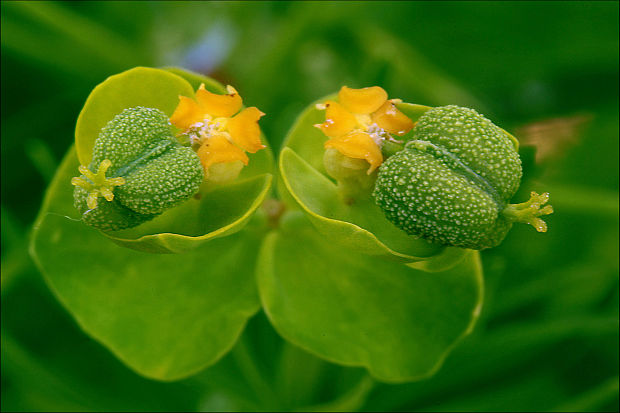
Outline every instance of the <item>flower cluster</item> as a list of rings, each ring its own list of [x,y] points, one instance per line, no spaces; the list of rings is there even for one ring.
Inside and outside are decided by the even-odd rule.
[[[386,91],[380,87],[376,86],[359,89],[354,89],[343,86],[338,93],[338,101],[329,100],[322,104],[318,104],[316,108],[327,111],[325,123],[314,125],[331,139],[325,142],[325,148],[333,148],[349,158],[364,159],[370,164],[366,174],[370,174],[380,166],[383,161],[381,149],[386,140],[401,143],[391,135],[402,136],[411,130],[415,124],[410,119],[396,108],[395,104],[401,101],[396,99],[388,100]]]
[[[249,107],[240,111],[242,104],[242,98],[232,86],[227,86],[227,94],[220,95],[209,92],[202,83],[196,92],[194,99],[184,96],[179,96],[180,102],[170,118],[170,122],[181,130],[181,135],[187,136],[191,145],[195,148],[205,170],[206,179],[210,168],[213,164],[240,161],[247,166],[248,158],[245,152],[255,153],[266,146],[261,143],[258,121],[265,114],[255,107]]]

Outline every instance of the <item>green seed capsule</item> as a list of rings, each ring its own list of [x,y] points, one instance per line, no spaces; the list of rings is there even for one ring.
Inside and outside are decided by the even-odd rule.
[[[481,249],[497,246],[504,238],[515,221],[530,223],[540,231],[547,230],[539,216],[553,212],[550,206],[539,208],[548,198],[548,194],[538,195],[533,193],[529,203],[509,206],[508,202],[518,189],[522,175],[521,162],[512,139],[507,133],[474,110],[455,106],[432,108],[420,118],[414,130],[413,140],[407,143],[404,150],[388,158],[380,168],[374,192],[376,203],[384,212],[389,220],[409,234],[418,235],[433,242],[466,248]]]
[[[89,167],[80,167],[81,177],[71,180],[76,187],[74,191],[74,204],[82,215],[83,222],[102,230],[118,230],[136,226],[183,202],[197,192],[204,176],[203,168],[198,157],[192,149],[179,144],[172,133],[171,126],[166,115],[158,109],[137,107],[126,109],[109,122],[101,131],[93,149],[93,157]]]

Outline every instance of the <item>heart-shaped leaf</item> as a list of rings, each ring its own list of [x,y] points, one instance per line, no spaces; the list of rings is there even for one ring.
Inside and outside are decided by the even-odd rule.
[[[280,172],[287,194],[281,195],[285,199],[292,197],[295,201],[308,215],[313,225],[332,241],[370,255],[382,256],[406,262],[412,262],[427,259],[443,251],[444,247],[407,234],[387,220],[384,214],[369,196],[368,199],[359,199],[350,205],[343,202],[333,180],[327,176],[323,162],[325,135],[313,125],[323,123],[326,113],[316,108],[315,104],[311,105],[302,113],[289,133],[280,156]],[[397,107],[414,121],[430,108],[426,106],[402,103]],[[334,98],[329,96],[318,101],[319,103]]]
[[[345,365],[366,367],[374,377],[382,381],[397,382],[417,380],[434,373],[457,341],[471,330],[480,312],[482,297],[482,275],[478,252],[469,250],[448,269],[437,271],[432,274],[401,264],[377,259],[339,247],[315,231],[302,212],[293,212],[284,217],[281,231],[270,233],[262,246],[257,272],[260,295],[264,310],[279,333],[293,343],[328,360]]]
[[[241,229],[263,201],[269,190],[272,178],[273,158],[269,147],[249,155],[249,163],[234,182],[212,188],[200,199],[190,199],[180,206],[172,208],[150,221],[128,230],[106,232],[105,235],[120,245],[147,252],[183,252],[197,247],[203,243],[219,236],[231,234]],[[170,117],[179,102],[179,95],[193,97],[196,85],[202,83],[213,93],[225,93],[225,89],[212,79],[176,68],[166,70],[138,67],[108,78],[94,89],[80,114],[76,128],[76,151],[81,164],[89,164],[92,154],[92,149],[102,127],[124,109],[139,106],[157,108]],[[59,170],[56,179],[70,179],[77,171],[77,163],[72,163],[64,170]]]

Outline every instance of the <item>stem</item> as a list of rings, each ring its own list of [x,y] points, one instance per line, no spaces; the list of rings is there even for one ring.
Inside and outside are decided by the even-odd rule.
[[[366,373],[354,387],[336,399],[326,403],[312,406],[304,407],[295,411],[303,412],[316,412],[359,411],[363,406],[369,394],[373,389],[376,383],[372,377]]]
[[[244,377],[265,408],[270,409],[276,409],[278,402],[273,390],[261,373],[257,364],[247,346],[246,340],[242,335],[232,352],[232,356],[239,367]]]
[[[279,228],[280,219],[286,210],[285,204],[279,200],[271,198],[265,200],[261,206],[265,212],[267,219],[268,225],[272,228]]]
[[[319,387],[318,384],[325,367],[326,362],[314,356],[284,340],[278,363],[276,379],[276,385],[284,408],[291,409],[311,403]]]

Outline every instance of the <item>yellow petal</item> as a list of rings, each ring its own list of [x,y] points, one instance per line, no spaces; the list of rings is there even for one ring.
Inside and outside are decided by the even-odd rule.
[[[360,114],[369,114],[377,110],[384,104],[387,99],[387,92],[380,87],[376,86],[359,89],[354,89],[343,86],[338,94],[339,102],[348,110],[353,113]]]
[[[196,122],[200,122],[204,120],[204,113],[198,104],[193,100],[184,96],[179,96],[180,102],[170,118],[171,123],[181,129],[187,129]]]
[[[357,124],[355,116],[338,103],[330,100],[325,103],[326,113],[326,119],[324,123],[315,125],[317,127],[327,136],[333,138],[342,136],[352,131]]]
[[[381,151],[375,142],[367,133],[359,132],[354,132],[341,137],[328,140],[324,145],[325,148],[334,148],[344,155],[351,158],[364,159],[370,164],[367,174],[371,174],[374,170],[380,166],[383,161],[383,157]]]
[[[372,120],[381,128],[389,132],[398,136],[402,136],[411,130],[414,125],[411,119],[398,110],[392,101],[386,101],[378,110],[371,115]]]
[[[243,162],[246,166],[248,163],[248,158],[244,151],[231,143],[223,136],[215,136],[205,140],[198,150],[197,153],[206,172],[210,166],[216,163],[232,162],[239,160]]]
[[[234,143],[250,153],[254,153],[265,147],[260,140],[260,129],[257,121],[265,114],[255,107],[250,107],[245,109],[229,120],[226,127]]]
[[[220,95],[212,93],[206,90],[202,83],[196,93],[196,100],[204,112],[216,117],[230,117],[239,111],[242,105],[242,99],[235,89],[231,86],[227,86],[228,94]]]

